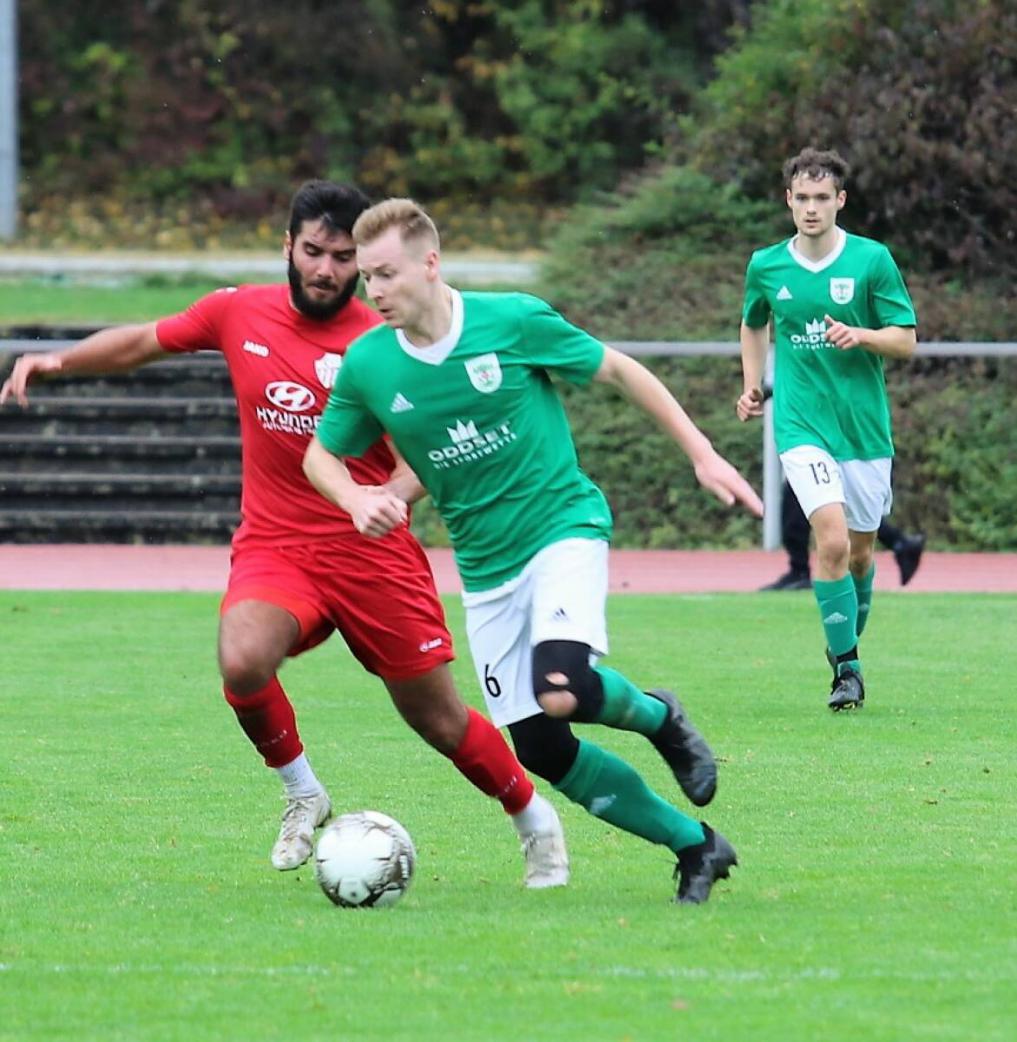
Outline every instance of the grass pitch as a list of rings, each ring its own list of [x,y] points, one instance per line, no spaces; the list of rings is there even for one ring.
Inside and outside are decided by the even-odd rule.
[[[0,593],[0,710],[5,753],[0,781],[0,1039],[11,1042],[71,1039],[122,1042],[228,1040],[437,1042],[607,1042],[1013,1040],[1017,1028],[1017,790],[1012,670],[1006,667],[1017,597],[878,594],[863,648],[869,694],[864,711],[834,716],[825,709],[827,676],[815,606],[810,594],[613,598],[610,608],[613,664],[641,684],[676,684],[722,760],[719,793],[704,816],[733,840],[742,863],[699,909],[672,905],[671,855],[603,825],[554,794],[569,836],[574,878],[567,890],[526,893],[514,831],[493,801],[486,801],[400,723],[379,684],[363,674],[337,639],[286,666],[282,677],[294,700],[309,755],[339,810],[375,807],[403,821],[418,846],[417,877],[400,905],[379,911],[338,910],[319,892],[310,869],[278,874],[267,863],[282,806],[279,785],[247,744],[220,696],[213,653],[218,598],[206,594]],[[666,768],[643,738],[597,728],[585,732],[630,759],[656,788],[686,808]],[[477,705],[458,603],[447,603],[462,655],[456,676]]]
[[[82,326],[145,322],[183,310],[199,297],[221,286],[231,284],[229,280],[197,276],[180,278],[156,276],[134,279],[108,279],[104,282],[84,279],[41,278],[22,280],[0,278],[0,315],[4,316],[2,326],[29,324]],[[281,261],[280,280],[286,272]]]

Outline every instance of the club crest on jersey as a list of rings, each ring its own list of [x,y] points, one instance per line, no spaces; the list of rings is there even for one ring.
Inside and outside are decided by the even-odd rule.
[[[469,360],[464,363],[470,382],[477,391],[487,394],[492,393],[500,387],[502,382],[502,373],[496,353],[489,353]]]
[[[342,362],[342,355],[333,353],[327,353],[314,361],[314,367],[318,380],[324,388],[329,389],[333,387]]]
[[[830,278],[830,295],[832,300],[838,304],[845,304],[850,303],[854,296],[855,282],[854,278]]]

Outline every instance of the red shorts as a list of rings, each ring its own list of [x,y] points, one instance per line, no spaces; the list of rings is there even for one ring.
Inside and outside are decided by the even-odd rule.
[[[350,538],[286,546],[247,545],[233,550],[228,586],[221,605],[221,614],[241,600],[259,600],[279,606],[294,616],[300,627],[299,639],[289,655],[297,655],[326,639],[334,630],[339,632],[364,669],[385,679],[399,680],[417,677],[454,658],[452,642],[427,558],[416,539],[403,527],[380,539]]]

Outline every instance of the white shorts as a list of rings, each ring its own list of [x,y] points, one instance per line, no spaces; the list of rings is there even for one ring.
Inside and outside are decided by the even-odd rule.
[[[605,612],[608,581],[608,544],[605,540],[572,538],[553,543],[536,554],[517,578],[491,590],[463,594],[468,642],[478,679],[484,693],[488,714],[498,728],[543,712],[534,695],[532,673],[532,648],[547,640],[573,641],[591,645],[591,664],[608,651]]]
[[[883,517],[889,514],[892,506],[891,472],[893,459],[835,461],[825,450],[815,446],[807,445],[795,447],[779,456],[787,480],[807,517],[823,506],[832,503],[843,503],[848,529],[859,532],[873,532],[878,529]]]

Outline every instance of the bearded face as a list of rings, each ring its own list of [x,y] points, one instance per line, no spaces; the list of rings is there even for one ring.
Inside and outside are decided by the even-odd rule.
[[[287,271],[292,303],[296,309],[309,318],[321,321],[330,319],[343,308],[355,292],[359,276],[356,261],[355,245],[347,232],[331,230],[323,220],[305,223],[289,246]]]

